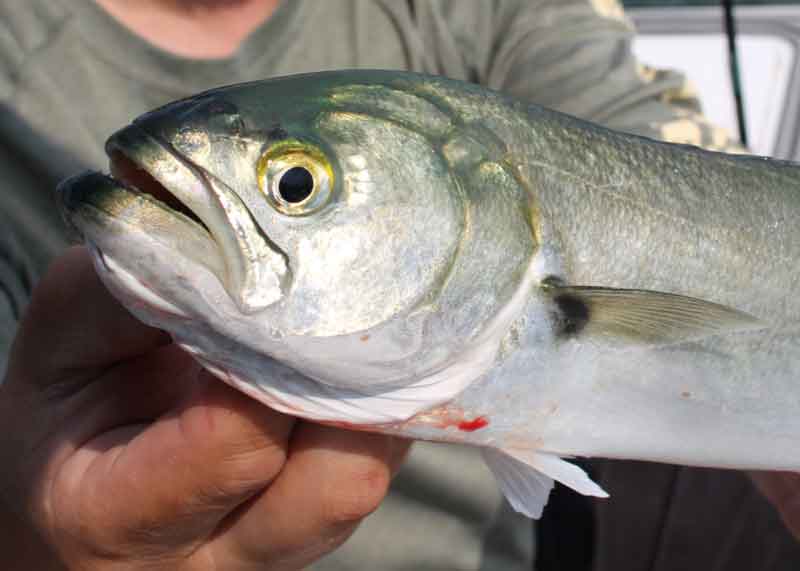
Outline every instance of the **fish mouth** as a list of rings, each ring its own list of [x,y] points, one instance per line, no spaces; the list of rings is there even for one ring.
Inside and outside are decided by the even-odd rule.
[[[111,178],[129,191],[136,194],[148,196],[176,214],[181,214],[198,225],[208,234],[209,238],[214,239],[208,227],[198,215],[177,196],[155,178],[142,166],[126,155],[120,149],[112,149],[109,153],[109,166]]]
[[[87,239],[102,248],[104,236],[113,227],[117,233],[146,233],[148,238],[209,269],[217,278],[241,312],[250,314],[265,308],[282,298],[289,275],[286,257],[263,233],[238,195],[224,184],[175,150],[170,144],[135,122],[110,137],[106,144],[110,175],[94,172],[85,173],[62,182],[58,190],[62,211],[69,224]]]

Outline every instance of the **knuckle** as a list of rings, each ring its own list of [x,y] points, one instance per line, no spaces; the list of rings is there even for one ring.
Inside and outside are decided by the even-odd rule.
[[[370,462],[352,471],[343,478],[338,479],[338,484],[330,487],[325,507],[325,519],[332,524],[354,523],[366,517],[376,510],[388,492],[391,479],[390,471],[385,464],[377,461]]]
[[[215,494],[224,497],[229,496],[248,495],[266,487],[278,476],[286,461],[286,450],[277,446],[265,446],[261,448],[231,453],[219,461],[217,468],[219,475],[217,486],[212,490]]]

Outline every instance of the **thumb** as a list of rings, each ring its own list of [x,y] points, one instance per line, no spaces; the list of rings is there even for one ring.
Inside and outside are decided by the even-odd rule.
[[[94,270],[90,256],[85,247],[73,247],[54,261],[34,292],[29,306],[20,325],[11,353],[9,368],[9,380],[22,378],[42,388],[57,382],[81,383],[119,362],[140,355],[170,341],[164,332],[147,326],[138,321],[114,299],[102,283]]]
[[[787,529],[800,541],[800,474],[787,472],[754,472],[748,472],[756,486],[777,510]]]
[[[197,548],[228,514],[268,486],[281,470],[285,462],[288,443],[296,419],[276,412],[203,372],[192,396],[179,407],[147,425],[130,425],[104,433],[87,443],[69,459],[69,472],[84,474],[79,484],[92,498],[93,521],[104,521],[104,527],[138,538],[158,537],[163,546]],[[82,494],[69,488],[57,490],[57,496],[69,497]],[[133,502],[120,501],[119,498],[136,498]],[[107,538],[112,544],[119,538]]]

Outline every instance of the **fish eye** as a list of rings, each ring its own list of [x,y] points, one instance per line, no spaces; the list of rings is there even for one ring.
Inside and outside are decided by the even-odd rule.
[[[261,189],[273,207],[285,214],[294,215],[306,215],[316,211],[328,202],[333,184],[333,172],[324,154],[316,147],[299,141],[285,140],[274,145],[263,154],[258,165],[258,182]]]
[[[314,189],[314,182],[313,175],[305,168],[301,166],[288,168],[279,178],[278,185],[278,191],[282,199],[289,203],[301,203],[311,195]]]

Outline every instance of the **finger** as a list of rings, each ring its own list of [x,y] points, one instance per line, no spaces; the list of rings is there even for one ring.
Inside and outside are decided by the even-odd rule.
[[[72,483],[81,487],[80,492],[66,489],[55,495],[84,494],[90,514],[76,514],[76,517],[91,517],[100,522],[95,528],[130,537],[100,537],[99,542],[114,545],[135,543],[137,538],[150,538],[154,532],[170,547],[194,548],[194,543],[205,539],[228,513],[270,484],[283,466],[288,439],[294,420],[270,409],[215,379],[205,381],[194,396],[179,410],[136,432],[129,427],[91,441],[69,459],[70,472],[85,475]]]
[[[74,447],[97,435],[113,428],[129,424],[151,423],[180,404],[194,390],[201,367],[192,357],[177,345],[171,344],[156,349],[144,355],[108,369],[82,390],[73,396],[49,415],[51,425],[64,423],[59,432],[62,441],[69,440]]]
[[[785,472],[750,472],[751,477],[759,489],[778,511],[786,527],[800,541],[800,474]]]
[[[14,448],[24,450],[25,461],[10,461],[21,470],[18,476],[19,481],[46,481],[58,478],[58,474],[71,473],[74,482],[80,480],[97,459],[107,458],[111,447],[120,449],[167,411],[173,409],[186,398],[196,383],[199,365],[187,354],[175,345],[169,345],[148,354],[146,359],[133,363],[122,372],[119,367],[112,368],[114,379],[105,379],[91,384],[83,391],[66,400],[50,406],[39,406],[35,403],[18,411],[12,410],[5,418],[21,440]],[[64,498],[79,497],[70,490]],[[0,459],[10,449],[0,449]]]
[[[389,462],[390,471],[392,478],[396,476],[402,466],[405,462],[410,451],[413,441],[408,439],[397,437],[393,437],[392,446],[392,451]]]
[[[300,568],[335,548],[353,532],[361,520],[376,508],[387,492],[393,471],[408,449],[409,442],[383,435],[352,431],[302,422],[294,432],[290,447],[290,455],[282,472],[269,488],[225,522],[226,530],[210,548],[214,550],[215,557],[224,563],[250,561],[255,569],[268,563],[271,569]]]
[[[138,321],[111,296],[98,278],[86,249],[82,247],[74,247],[55,260],[35,290],[18,332],[9,365],[10,379],[23,379],[41,386],[49,386],[55,381],[63,382],[66,373],[73,380],[81,380],[120,361],[146,352],[170,341],[163,332],[146,326]]]

